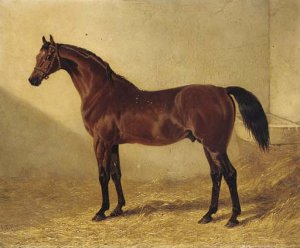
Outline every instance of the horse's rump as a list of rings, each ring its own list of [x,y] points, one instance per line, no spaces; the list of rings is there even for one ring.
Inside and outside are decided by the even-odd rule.
[[[221,150],[226,148],[234,125],[235,109],[234,104],[231,98],[227,93],[225,88],[209,85],[192,85],[183,89],[177,96],[177,104],[181,114],[185,128],[191,130],[194,136],[205,145],[215,150],[218,146]]]

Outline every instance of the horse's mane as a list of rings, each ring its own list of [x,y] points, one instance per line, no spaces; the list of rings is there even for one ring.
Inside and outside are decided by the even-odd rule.
[[[109,64],[94,53],[86,49],[72,45],[66,44],[60,44],[69,47],[75,50],[81,54],[86,57],[89,57],[97,62],[105,69],[108,79],[112,81],[113,80],[112,77],[113,76],[122,81],[132,86],[136,87],[134,84],[129,81],[124,77],[114,72],[111,68]]]

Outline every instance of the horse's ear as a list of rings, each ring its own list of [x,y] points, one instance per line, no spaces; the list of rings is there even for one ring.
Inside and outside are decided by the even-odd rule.
[[[51,34],[50,35],[50,42],[53,46],[55,44],[54,40]]]
[[[42,38],[43,44],[47,43],[47,42],[44,36]]]

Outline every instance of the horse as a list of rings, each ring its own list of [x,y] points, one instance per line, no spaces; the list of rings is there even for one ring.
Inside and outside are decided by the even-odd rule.
[[[91,220],[100,222],[106,218],[105,212],[110,208],[108,185],[111,177],[114,183],[118,199],[117,205],[110,215],[114,217],[122,215],[125,202],[121,181],[121,174],[119,154],[119,145],[127,143],[136,143],[154,146],[168,145],[182,140],[186,138],[201,143],[208,161],[212,183],[211,201],[207,213],[197,222],[204,224],[212,221],[212,215],[217,212],[221,181],[223,176],[230,191],[232,206],[232,214],[226,225],[228,227],[233,227],[239,224],[237,217],[241,214],[241,210],[237,187],[237,172],[230,161],[227,153],[227,149],[234,125],[236,110],[232,96],[236,100],[244,123],[262,150],[267,151],[269,147],[269,135],[267,118],[261,104],[254,94],[240,87],[219,87],[212,85],[204,85],[196,84],[156,91],[141,90],[132,83],[112,70],[109,64],[93,53],[85,49],[70,45],[56,43],[51,35],[49,41],[42,37],[43,44],[36,58],[36,64],[28,81],[34,86],[39,86],[44,79],[48,79],[50,74],[54,73],[61,69],[66,71],[70,76],[81,98],[81,110],[84,126],[93,139],[93,145],[98,165],[98,172],[102,195],[102,204],[100,209]]]

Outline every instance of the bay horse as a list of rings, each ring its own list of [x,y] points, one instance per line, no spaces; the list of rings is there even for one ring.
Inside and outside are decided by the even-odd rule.
[[[70,45],[55,43],[53,38],[50,34],[50,41],[46,41],[45,37],[42,38],[43,44],[36,58],[36,65],[29,79],[30,83],[34,86],[39,86],[43,79],[48,79],[49,75],[61,69],[65,70],[70,76],[81,98],[81,110],[84,126],[93,139],[94,149],[98,164],[99,178],[102,194],[102,206],[93,218],[94,221],[103,221],[106,217],[105,213],[109,208],[110,204],[109,199],[108,184],[111,177],[115,185],[118,201],[116,208],[112,211],[111,216],[120,216],[125,202],[121,182],[121,175],[119,155],[119,145],[126,143],[137,143],[147,145],[158,146],[171,144],[186,138],[200,142],[203,146],[210,168],[212,183],[211,203],[207,213],[200,219],[198,223],[207,223],[212,221],[212,214],[217,213],[221,180],[223,176],[228,186],[232,202],[232,215],[225,226],[232,227],[238,224],[237,217],[241,212],[236,179],[238,174],[227,156],[227,148],[233,129],[235,118],[235,104],[231,96],[235,98],[245,125],[250,131],[262,150],[268,150],[269,144],[269,134],[266,116],[258,99],[250,92],[240,87],[230,87],[224,88],[211,85],[190,85],[158,91],[149,91],[141,90],[123,77],[115,73],[107,63],[93,53],[85,49]]]

